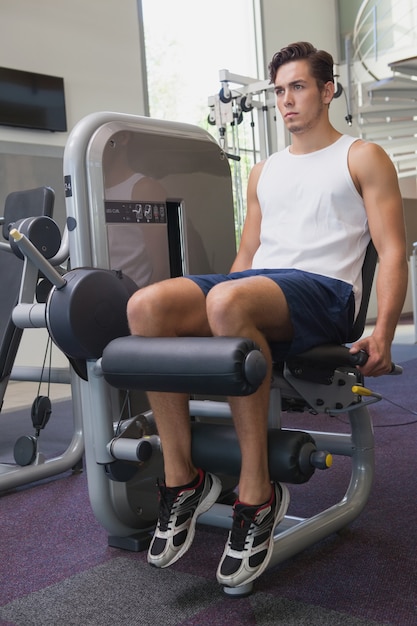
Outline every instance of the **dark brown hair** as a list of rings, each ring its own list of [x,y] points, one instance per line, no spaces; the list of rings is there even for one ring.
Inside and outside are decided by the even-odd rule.
[[[289,45],[283,48],[275,54],[268,66],[270,81],[274,83],[278,69],[283,65],[289,62],[306,59],[309,63],[310,67],[311,75],[316,79],[319,89],[323,88],[326,82],[334,80],[333,71],[333,58],[328,52],[321,50],[317,50],[310,42],[298,42]]]

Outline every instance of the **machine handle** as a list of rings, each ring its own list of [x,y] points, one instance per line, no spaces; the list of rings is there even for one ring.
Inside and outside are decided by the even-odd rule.
[[[368,359],[368,354],[363,350],[358,351],[360,352],[354,353],[350,353],[350,358],[353,365],[364,366]],[[399,365],[392,362],[391,366],[390,375],[401,375],[403,372],[403,368]]]
[[[365,365],[368,359],[368,354],[363,350],[358,351],[360,352],[354,353],[349,353],[349,360],[351,364],[357,366],[355,365],[361,366]]]
[[[28,258],[57,289],[60,289],[66,285],[66,281],[43,256],[26,236],[18,231],[16,228],[12,228],[9,234],[17,244],[24,256]]]

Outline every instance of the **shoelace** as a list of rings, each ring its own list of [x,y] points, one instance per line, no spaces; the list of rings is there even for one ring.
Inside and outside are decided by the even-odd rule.
[[[158,480],[157,482],[159,490],[160,507],[159,514],[159,526],[160,530],[164,532],[170,530],[169,525],[170,520],[171,516],[172,508],[179,493],[175,490],[167,488],[165,485],[161,485]]]
[[[245,513],[245,509],[234,512],[233,527],[231,535],[231,549],[238,551],[243,551],[245,547],[247,540],[247,536],[249,531],[252,524],[258,527],[258,525],[254,518]]]

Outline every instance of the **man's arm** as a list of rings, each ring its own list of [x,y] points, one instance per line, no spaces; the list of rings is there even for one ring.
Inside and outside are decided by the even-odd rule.
[[[365,350],[369,356],[368,363],[360,369],[367,376],[376,376],[388,373],[391,367],[391,346],[395,331],[403,306],[407,288],[408,266],[406,257],[405,232],[402,201],[395,169],[390,159],[383,149],[375,144],[358,141],[352,146],[349,158],[349,165],[353,179],[364,200],[371,236],[378,253],[379,263],[376,285],[377,303],[377,319],[373,333],[368,337],[358,340],[352,347],[351,351]]]
[[[231,267],[231,272],[239,271],[243,271],[251,268],[253,257],[260,244],[261,211],[257,195],[257,185],[264,162],[259,162],[252,169],[249,177],[247,189],[247,210],[239,248],[237,255]]]

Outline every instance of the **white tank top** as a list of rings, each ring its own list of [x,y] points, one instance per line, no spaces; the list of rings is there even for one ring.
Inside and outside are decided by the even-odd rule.
[[[110,262],[111,268],[121,270],[135,282],[139,288],[151,283],[153,269],[143,232],[139,225],[135,224],[117,223],[111,223],[107,225]],[[110,200],[127,201],[136,199],[132,197],[134,185],[145,176],[140,173],[134,173],[128,179],[105,190],[105,199]]]
[[[137,182],[139,182],[145,176],[139,172],[135,172],[127,179],[111,187],[106,188],[105,193],[105,200],[135,200],[132,196],[133,189]]]
[[[306,154],[294,155],[287,148],[272,155],[266,160],[258,182],[257,193],[262,213],[260,245],[253,258],[252,268],[294,268],[342,280],[353,286],[357,312],[359,307],[362,293],[361,272],[367,245],[370,239],[367,217],[363,201],[352,180],[348,167],[348,154],[350,146],[358,139],[344,134],[333,144],[321,150]]]

